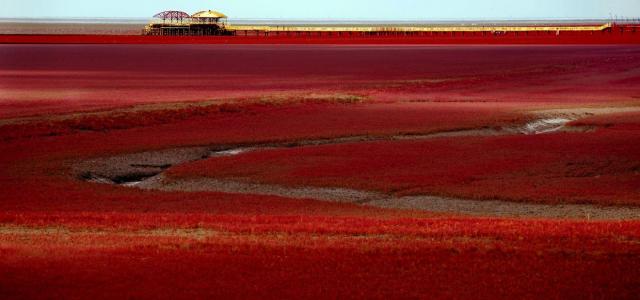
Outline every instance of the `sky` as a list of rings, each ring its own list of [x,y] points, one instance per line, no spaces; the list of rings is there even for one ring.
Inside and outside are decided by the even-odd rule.
[[[0,18],[38,18],[49,17],[70,18],[79,17],[130,18],[145,18],[165,10],[179,10],[191,13],[207,9],[218,10],[233,18],[317,19],[408,20],[416,20],[523,19],[563,19],[608,18],[615,16],[631,18],[640,17],[640,0],[217,0],[79,0],[0,0]]]

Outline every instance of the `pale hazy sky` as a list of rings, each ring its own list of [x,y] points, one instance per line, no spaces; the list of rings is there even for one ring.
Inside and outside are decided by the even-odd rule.
[[[136,17],[149,17],[158,12],[165,10],[181,10],[190,13],[206,9],[218,10],[234,18],[294,18],[307,19],[312,18],[381,20],[386,19],[422,19],[426,20],[443,19],[525,19],[548,18],[607,18],[611,15],[630,17],[640,17],[640,0],[221,0],[217,1],[207,0],[0,0],[0,17],[121,17],[125,18]]]

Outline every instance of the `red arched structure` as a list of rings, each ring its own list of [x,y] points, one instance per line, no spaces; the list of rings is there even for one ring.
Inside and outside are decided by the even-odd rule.
[[[181,20],[190,18],[190,15],[185,12],[179,11],[163,11],[153,16],[154,18],[158,18],[164,20]]]

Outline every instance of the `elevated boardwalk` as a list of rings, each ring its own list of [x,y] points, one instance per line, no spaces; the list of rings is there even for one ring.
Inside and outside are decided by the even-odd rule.
[[[393,26],[273,26],[251,25],[229,25],[224,28],[232,35],[243,36],[444,36],[467,36],[508,35],[522,36],[531,35],[559,35],[563,34],[580,35],[612,32],[617,25],[610,23],[599,25],[548,25],[540,26],[536,25],[528,26],[484,26],[480,25],[474,26]],[[634,34],[637,29],[633,28]]]
[[[227,22],[228,18],[224,13],[211,10],[201,11],[191,15],[185,12],[172,10],[161,12],[155,15],[153,21],[143,29],[142,35],[161,36],[274,36],[322,37],[329,36],[366,37],[389,36],[411,36],[415,37],[436,36],[499,36],[562,35],[582,35],[610,33],[619,27],[621,33],[638,31],[636,27],[628,27],[627,25],[638,26],[637,21],[630,24],[621,24],[609,22],[605,23],[567,23],[549,21],[548,23],[483,23],[469,25],[452,23],[446,24],[409,24],[405,25],[377,24],[352,24],[348,25],[332,24],[321,25],[312,23],[299,25],[293,24],[272,25],[252,24],[246,24],[234,25]]]
[[[562,26],[466,26],[395,26],[391,27],[371,26],[350,26],[346,27],[324,26],[293,26],[233,25],[226,26],[227,30],[234,31],[249,31],[272,32],[520,32],[543,31],[602,31],[612,27],[612,23],[607,23],[603,25]]]
[[[549,25],[539,26],[535,25],[529,26],[443,26],[439,25],[433,26],[314,26],[305,26],[285,25],[281,26],[265,25],[230,25],[226,23],[203,24],[199,22],[183,21],[179,22],[162,22],[152,23],[146,26],[143,33],[145,35],[181,36],[188,35],[194,36],[211,35],[267,36],[272,35],[278,36],[282,35],[289,36],[293,35],[308,36],[354,35],[359,36],[410,35],[470,33],[479,33],[483,34],[490,33],[496,34],[519,33],[546,33],[559,34],[565,32],[604,32],[612,29],[614,25],[610,23],[599,25]]]

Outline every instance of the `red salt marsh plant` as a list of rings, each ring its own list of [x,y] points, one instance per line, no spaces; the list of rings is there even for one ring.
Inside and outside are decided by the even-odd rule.
[[[471,128],[511,126],[529,119],[521,111],[579,103],[600,104],[632,100],[639,92],[634,79],[639,60],[637,48],[621,46],[503,47],[278,47],[162,46],[19,46],[0,49],[0,89],[0,115],[5,119],[31,115],[35,118],[0,131],[0,298],[373,298],[634,298],[639,292],[639,222],[475,218],[419,212],[382,209],[349,204],[244,194],[149,191],[81,181],[72,170],[76,163],[91,158],[177,147],[247,144],[364,135],[375,136],[437,132]],[[594,132],[538,136],[446,138],[428,141],[380,142],[265,151],[178,167],[169,172],[174,176],[234,177],[286,185],[333,185],[401,193],[432,193],[474,198],[499,197],[524,201],[636,204],[634,168],[638,151],[637,116],[581,120],[574,123],[605,128]],[[277,97],[264,103],[235,103],[227,112],[195,102],[177,105],[176,101],[211,99],[255,100],[255,94],[235,94],[239,91],[260,94],[315,94],[319,101],[289,103]],[[152,110],[117,111],[143,103],[154,103]],[[361,103],[343,95],[366,95],[368,100]],[[81,112],[65,120],[56,118],[72,112]],[[212,65],[221,66],[216,76],[210,75]]]
[[[495,298],[526,297],[530,295],[554,297],[584,297],[603,294],[624,298],[636,295],[637,222],[612,222],[524,221],[483,218],[456,218],[279,197],[209,193],[163,193],[89,184],[70,179],[59,171],[64,160],[149,145],[143,138],[133,139],[140,131],[155,132],[155,147],[172,145],[166,137],[158,140],[159,126],[149,126],[141,129],[114,130],[18,140],[3,144],[2,162],[15,172],[2,173],[3,191],[0,236],[3,257],[1,278],[3,294],[18,297],[36,297],[44,293],[61,297],[160,297],[237,296],[271,298],[284,297],[398,297],[402,296],[469,297],[480,295]],[[391,124],[400,128],[414,128],[426,117],[433,121],[426,126],[443,126],[447,124],[477,124],[478,110],[442,104],[442,109],[419,111],[425,104],[404,107],[398,104],[387,106],[366,105],[357,113],[349,106],[310,105],[264,111],[259,134],[275,133],[294,122],[309,119],[304,128],[294,129],[293,133],[308,135],[343,130],[378,128]],[[339,127],[342,117],[316,125],[308,116],[335,116],[335,112],[356,118],[360,115],[370,116],[369,123],[360,122]],[[221,125],[207,134],[244,139],[259,137],[251,127],[242,132],[226,128]],[[206,121],[174,123],[195,128],[211,128]],[[297,119],[282,122],[283,113],[299,112]],[[127,136],[132,138],[123,144],[109,143]],[[65,146],[75,141],[77,150]],[[183,138],[195,140],[191,132]]]
[[[0,126],[0,139],[7,140],[44,136],[66,135],[91,131],[103,132],[116,130],[127,136],[125,129],[134,129],[144,127],[143,130],[155,135],[161,130],[168,132],[178,132],[182,135],[210,136],[208,141],[249,143],[260,138],[267,141],[285,138],[296,139],[319,136],[379,135],[409,133],[422,133],[481,127],[497,127],[511,125],[526,119],[522,114],[510,112],[519,106],[512,104],[490,103],[483,104],[467,103],[360,103],[361,97],[353,95],[337,95],[329,94],[327,98],[316,95],[312,98],[296,97],[290,99],[268,98],[250,99],[228,104],[194,105],[184,104],[187,108],[132,111],[107,111],[94,114],[70,116],[60,120],[37,120]]]
[[[3,91],[0,95],[0,117],[7,118],[120,108],[138,104],[151,104],[262,96],[266,94],[283,92],[354,93],[371,94],[374,100],[477,101],[579,103],[624,101],[640,94],[637,83],[640,52],[637,47],[618,45],[596,46],[535,46],[531,45],[489,46],[474,45],[468,46],[377,46],[213,45],[0,45],[0,83]]]
[[[491,199],[551,203],[591,203],[607,205],[637,205],[640,200],[640,133],[637,129],[637,113],[631,117],[598,118],[599,122],[606,119],[613,124],[620,119],[627,120],[618,126],[614,125],[591,132],[489,137],[449,137],[419,141],[387,141],[259,151],[232,157],[214,158],[178,166],[168,171],[171,177],[208,177],[293,186],[343,187],[404,195],[423,194],[479,199]]]
[[[1,216],[4,225],[0,227],[1,251],[5,258],[0,264],[7,273],[0,273],[4,295],[38,297],[44,294],[62,297],[111,297],[133,296],[141,298],[218,296],[223,297],[376,297],[426,296],[439,298],[460,297],[482,297],[501,298],[538,296],[551,297],[586,297],[603,294],[623,298],[632,297],[637,292],[638,228],[636,223],[596,223],[443,218],[433,219],[399,219],[381,220],[354,217],[338,218],[255,216],[220,216],[175,214],[40,213]]]
[[[291,106],[305,104],[342,104],[357,103],[362,101],[366,98],[358,95],[340,94],[309,94],[305,95],[285,95],[254,98],[246,98],[225,100],[175,103],[156,105],[140,105],[122,109],[106,110],[102,111],[51,116],[17,119],[0,126],[0,136],[4,139],[26,138],[36,136],[52,136],[84,131],[99,131],[118,130],[174,123],[191,119],[206,118],[222,118],[234,113],[255,114],[262,110],[267,110],[273,107],[282,106]]]

